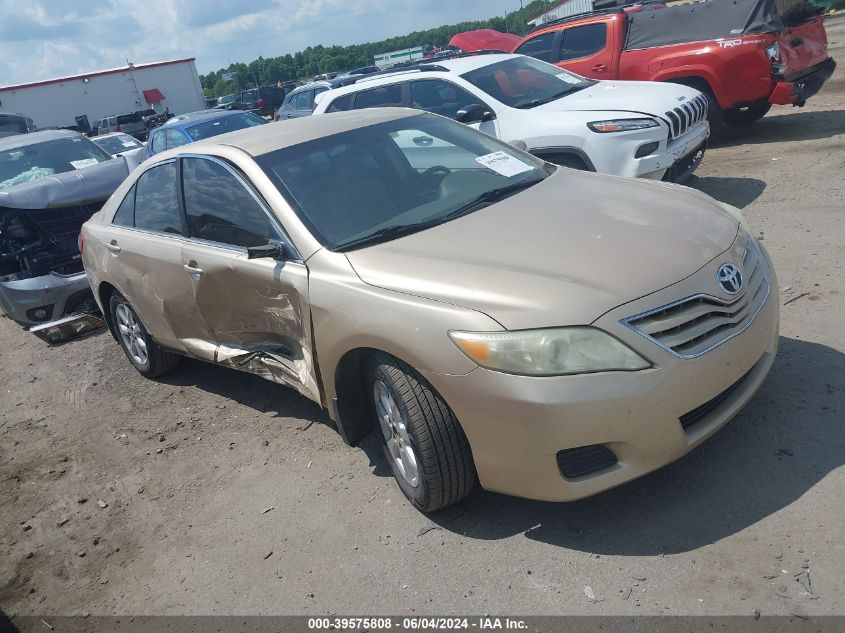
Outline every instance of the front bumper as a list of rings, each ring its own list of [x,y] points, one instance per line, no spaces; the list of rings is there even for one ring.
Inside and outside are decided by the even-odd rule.
[[[90,295],[90,288],[85,272],[64,276],[53,273],[38,277],[0,282],[0,309],[13,320],[24,325],[35,325],[64,316],[74,309],[82,300]],[[48,316],[40,321],[30,318],[26,313],[38,308],[44,308]]]
[[[682,184],[687,181],[700,164],[707,146],[710,135],[709,123],[705,119],[677,139],[671,140],[667,143],[665,149],[659,150],[653,154],[640,160],[637,176],[657,180],[665,180]]]
[[[836,62],[830,58],[806,74],[797,78],[793,78],[789,81],[780,81],[776,83],[769,98],[769,102],[776,105],[793,105],[801,107],[805,104],[807,100],[819,92],[823,86],[832,75],[836,67]]]
[[[637,372],[615,372],[544,378],[513,376],[480,368],[462,376],[426,375],[454,410],[469,439],[481,485],[486,489],[539,500],[568,501],[593,495],[641,476],[676,460],[717,432],[749,402],[765,378],[774,360],[778,342],[779,304],[773,291],[752,324],[740,334],[696,359],[680,359],[620,323],[623,319],[644,310],[666,305],[695,289],[709,288],[723,259],[718,258],[687,280],[613,310],[593,324],[613,334],[654,363],[654,368]],[[600,446],[611,450],[618,461],[610,467],[590,475],[566,479],[558,465],[557,454],[572,448]],[[685,429],[680,420],[696,413],[696,422]],[[772,271],[770,281],[774,290],[778,284]]]

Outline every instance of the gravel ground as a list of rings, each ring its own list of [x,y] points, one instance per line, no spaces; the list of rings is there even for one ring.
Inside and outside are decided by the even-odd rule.
[[[0,604],[8,614],[383,614],[753,614],[845,614],[845,501],[845,323],[845,270],[842,266],[845,156],[845,18],[829,22],[831,46],[841,70],[805,109],[776,108],[765,120],[715,144],[691,185],[743,209],[776,262],[783,305],[781,351],[768,381],[748,408],[703,447],[663,470],[611,492],[574,504],[545,504],[479,492],[460,505],[428,517],[410,508],[394,483],[372,437],[357,449],[345,446],[322,411],[294,393],[252,376],[191,361],[161,382],[146,381],[135,372],[107,332],[51,349],[3,317],[0,323]],[[812,592],[801,585],[807,569]]]

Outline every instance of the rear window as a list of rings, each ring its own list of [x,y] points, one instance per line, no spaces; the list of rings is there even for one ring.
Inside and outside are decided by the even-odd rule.
[[[394,84],[360,92],[357,95],[355,101],[355,109],[361,109],[375,107],[389,107],[393,106],[398,107],[402,107],[402,84]]]
[[[133,123],[141,123],[141,117],[135,113],[130,114],[117,115],[117,121],[118,125]]]

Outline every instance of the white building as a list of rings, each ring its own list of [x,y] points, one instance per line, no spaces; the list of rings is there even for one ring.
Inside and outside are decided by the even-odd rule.
[[[594,7],[593,0],[565,0],[555,4],[548,10],[529,21],[528,24],[534,27],[559,19],[573,15],[584,13],[592,11]]]
[[[31,118],[39,128],[58,126],[63,127],[78,125],[76,117],[87,116],[89,124],[106,117],[151,108],[162,111],[167,108],[175,114],[205,109],[205,102],[194,58],[130,65],[123,67],[25,84],[0,86],[0,111],[25,114]]]

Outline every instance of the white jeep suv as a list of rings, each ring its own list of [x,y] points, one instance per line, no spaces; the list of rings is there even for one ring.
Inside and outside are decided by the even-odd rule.
[[[588,79],[535,59],[521,55],[472,53],[400,68],[361,78],[355,84],[320,94],[314,114],[387,106],[410,107],[450,117],[519,147],[523,143],[532,154],[559,165],[612,174],[684,182],[701,162],[710,133],[706,98],[694,88],[668,83],[621,81],[599,81]]]

